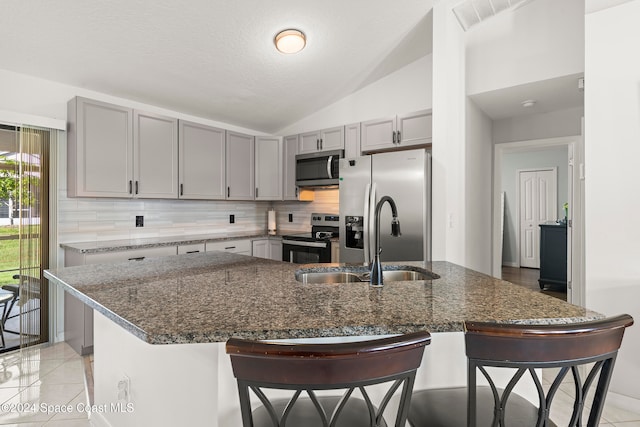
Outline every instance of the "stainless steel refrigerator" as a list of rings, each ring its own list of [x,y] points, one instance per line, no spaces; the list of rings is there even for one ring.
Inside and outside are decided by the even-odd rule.
[[[369,264],[374,254],[374,213],[377,202],[384,196],[391,196],[396,203],[402,235],[398,237],[391,236],[391,210],[388,204],[382,206],[380,217],[381,261],[431,261],[431,158],[430,151],[423,149],[411,150],[376,154],[353,158],[340,159],[339,182],[340,236],[340,262]]]

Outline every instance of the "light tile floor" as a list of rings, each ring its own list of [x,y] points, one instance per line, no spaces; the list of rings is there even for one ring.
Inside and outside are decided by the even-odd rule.
[[[79,356],[65,343],[36,346],[26,350],[7,353],[0,355],[0,425],[20,427],[92,427],[86,413],[82,411],[89,399],[85,377],[85,360]],[[618,408],[608,400],[599,426],[616,427],[640,427],[640,406],[631,410]],[[558,393],[551,411],[552,419],[560,426],[566,426],[571,415],[572,388],[566,379]],[[542,381],[548,386],[553,377],[553,372],[544,372]],[[63,412],[61,407],[71,407],[71,412]],[[18,412],[18,408],[30,410]]]
[[[33,427],[37,426],[58,427],[91,427],[87,413],[83,411],[87,404],[87,396],[82,358],[64,342],[51,345],[41,345],[32,347],[22,351],[18,350],[0,355],[0,425],[5,426]]]
[[[629,408],[630,404],[625,406],[624,408],[616,406],[615,398],[608,398],[605,402],[605,406],[600,421],[600,426],[613,427],[640,427],[640,401],[636,407]],[[559,426],[568,426],[573,408],[574,390],[573,382],[570,378],[569,374],[563,381],[555,397],[551,407],[550,418]],[[548,369],[543,372],[543,386],[547,389],[555,377],[557,369]],[[588,409],[585,408],[582,425],[586,425],[588,414]],[[590,393],[585,400],[587,408],[590,408],[590,401],[593,397]],[[581,373],[583,382],[587,373]]]

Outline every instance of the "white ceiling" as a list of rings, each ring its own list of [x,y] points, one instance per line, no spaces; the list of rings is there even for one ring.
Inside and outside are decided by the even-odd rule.
[[[373,81],[431,52],[431,0],[155,0],[151,1],[127,0],[1,0],[0,5],[0,43],[3,47],[0,68],[43,78],[259,131],[273,133]],[[292,27],[302,30],[308,37],[306,49],[296,55],[282,55],[274,49],[273,38],[278,31]]]
[[[511,117],[517,117],[534,114],[541,114],[573,108],[582,108],[584,103],[584,92],[578,89],[578,79],[584,76],[584,73],[579,73],[520,85],[468,96],[493,120],[498,120]],[[522,102],[527,100],[535,100],[535,106],[526,108],[522,107]]]

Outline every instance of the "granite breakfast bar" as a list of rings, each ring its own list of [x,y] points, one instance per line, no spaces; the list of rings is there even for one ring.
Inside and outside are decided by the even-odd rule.
[[[175,425],[240,425],[236,388],[224,343],[231,336],[253,339],[322,339],[326,337],[362,337],[402,333],[426,329],[433,333],[432,344],[428,347],[416,381],[416,388],[465,384],[466,378],[462,322],[469,319],[502,322],[542,323],[583,321],[601,317],[600,315],[542,294],[445,262],[434,262],[423,266],[439,275],[439,279],[396,282],[386,281],[384,288],[370,288],[367,282],[336,284],[302,284],[294,278],[298,265],[221,252],[210,252],[144,260],[135,262],[72,267],[44,272],[47,278],[94,309],[94,359],[95,405],[131,402],[123,411],[103,411],[92,414],[93,423],[98,426]],[[130,395],[119,394],[118,384],[124,378],[129,380]]]

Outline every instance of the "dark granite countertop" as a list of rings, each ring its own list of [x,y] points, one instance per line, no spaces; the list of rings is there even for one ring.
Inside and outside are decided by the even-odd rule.
[[[151,259],[133,262],[79,266],[46,271],[44,276],[144,341],[155,344],[222,342],[233,336],[251,339],[278,339],[341,336],[394,334],[426,329],[432,332],[462,331],[463,320],[492,321],[514,323],[563,323],[589,320],[602,317],[598,314],[549,296],[446,262],[430,262],[426,267],[442,277],[435,280],[394,282],[386,281],[384,288],[372,288],[365,282],[334,284],[303,284],[295,280],[295,272],[301,265],[220,252],[210,252]],[[324,269],[338,266],[321,264],[304,266]]]
[[[281,238],[283,235],[300,233],[305,231],[297,231],[279,230],[275,235],[271,235],[266,232],[258,233],[236,232],[238,233],[227,233],[223,236],[216,234],[189,235],[179,236],[152,237],[144,238],[101,241],[60,243],[60,247],[80,253],[99,253],[167,246],[171,246],[195,244],[210,242],[248,239]]]

